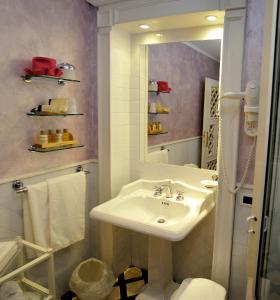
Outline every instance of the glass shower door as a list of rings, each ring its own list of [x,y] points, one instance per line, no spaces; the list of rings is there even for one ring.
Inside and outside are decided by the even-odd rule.
[[[273,94],[271,106],[270,131],[269,136],[269,144],[267,162],[266,178],[262,222],[262,228],[258,264],[258,273],[256,289],[256,300],[280,300],[280,104],[279,106],[280,98],[279,88],[280,76],[280,31],[278,30],[276,38],[276,42],[273,87]],[[279,18],[278,16],[277,26],[279,29]]]
[[[266,205],[263,218],[263,224],[262,231],[263,229],[261,244],[261,248],[259,260],[259,267],[257,287],[257,299],[264,300],[273,300],[280,299],[280,162],[278,154],[279,154],[279,145],[278,143],[277,155],[273,164],[273,173],[271,179],[271,186],[270,201],[269,205]]]

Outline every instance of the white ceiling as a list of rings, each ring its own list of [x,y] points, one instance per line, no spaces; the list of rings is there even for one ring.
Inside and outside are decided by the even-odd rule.
[[[162,30],[176,29],[181,28],[189,28],[203,26],[216,25],[220,25],[224,24],[224,11],[208,11],[206,12],[201,12],[185,14],[151,19],[142,20],[119,24],[118,27],[128,32],[133,34],[137,33],[154,32],[158,32]],[[209,15],[213,15],[217,16],[217,20],[213,22],[209,22],[204,18]],[[144,30],[138,27],[142,24],[147,24],[151,28]]]
[[[204,40],[202,41],[198,41],[184,42],[184,44],[185,44],[210,57],[211,58],[215,59],[215,60],[220,62],[220,56],[221,44],[221,40]]]

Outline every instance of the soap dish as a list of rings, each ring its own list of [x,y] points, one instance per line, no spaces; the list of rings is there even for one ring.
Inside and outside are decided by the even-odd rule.
[[[217,186],[218,186],[218,182],[213,180],[203,180],[199,182],[205,187],[208,188],[213,188]]]

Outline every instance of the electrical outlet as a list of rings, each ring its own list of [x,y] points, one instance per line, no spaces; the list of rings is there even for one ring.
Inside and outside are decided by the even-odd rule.
[[[242,193],[240,198],[241,202],[240,204],[244,206],[248,206],[251,207],[253,202],[253,198],[252,195],[247,194],[243,193]]]

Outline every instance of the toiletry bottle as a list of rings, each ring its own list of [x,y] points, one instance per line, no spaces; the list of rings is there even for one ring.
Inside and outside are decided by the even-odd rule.
[[[54,130],[49,130],[48,133],[48,142],[51,143],[55,143],[56,141],[56,134]]]
[[[149,123],[148,126],[148,134],[152,134],[152,123]]]
[[[157,92],[158,90],[158,86],[157,81],[153,80],[150,80],[149,83],[148,87],[149,91],[153,91]]]
[[[149,112],[152,113],[157,113],[156,103],[151,103],[149,107]]]
[[[65,141],[69,141],[73,140],[73,136],[69,131],[68,129],[63,129],[63,133],[62,140]]]
[[[42,146],[42,144],[47,144],[48,142],[48,135],[46,131],[45,130],[41,130],[40,133],[39,138],[39,142]]]
[[[56,141],[58,142],[62,142],[63,138],[62,130],[60,129],[56,129]]]
[[[152,122],[152,133],[155,134],[157,133],[157,126],[156,122]]]
[[[159,133],[159,122],[156,122],[156,133]]]
[[[63,129],[63,133],[62,138],[63,141],[69,141],[69,130],[67,129]]]
[[[157,113],[161,113],[162,111],[162,106],[160,102],[157,102],[156,105],[156,111]]]

